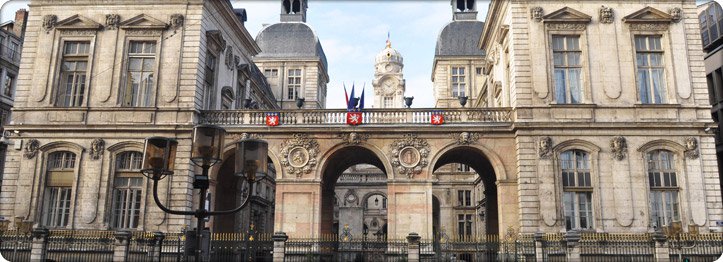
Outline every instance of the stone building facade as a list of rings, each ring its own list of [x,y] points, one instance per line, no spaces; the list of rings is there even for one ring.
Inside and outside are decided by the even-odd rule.
[[[711,133],[715,134],[715,144],[719,174],[723,167],[723,139],[720,118],[723,114],[723,104],[719,103],[723,100],[723,9],[719,3],[715,1],[710,1],[698,6],[698,14],[701,31],[702,46],[705,53],[705,70],[710,102],[712,106],[711,111],[713,120],[717,123],[715,128],[711,129]],[[720,176],[720,184],[723,189],[723,176]]]
[[[28,12],[24,9],[21,9],[16,12],[14,20],[3,22],[0,26],[0,86],[2,90],[0,93],[0,126],[4,126],[10,122],[10,115],[14,100],[21,55],[23,41]],[[0,143],[0,170],[2,170],[6,153],[9,143]],[[7,142],[7,137],[12,134],[5,134],[3,127],[2,132],[3,142]]]

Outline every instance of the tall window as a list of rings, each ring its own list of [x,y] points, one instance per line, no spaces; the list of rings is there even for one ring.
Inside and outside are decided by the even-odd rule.
[[[473,215],[469,214],[458,214],[458,233],[459,239],[466,239],[471,237],[473,233],[472,230],[472,219]]]
[[[12,61],[17,61],[20,57],[19,48],[19,44],[14,42],[10,41],[9,45],[8,56]]]
[[[466,80],[465,67],[452,67],[451,81],[452,89],[452,96],[455,97],[465,97]]]
[[[384,96],[383,99],[384,108],[392,108],[394,105],[394,101],[393,97],[389,96]]]
[[[560,104],[576,104],[582,102],[582,95],[581,76],[582,70],[581,57],[582,53],[579,42],[580,36],[552,36],[552,43],[556,102]]]
[[[229,88],[224,88],[221,95],[221,109],[225,110],[232,109],[234,99],[234,95],[232,90]]]
[[[205,70],[204,85],[204,109],[214,109],[214,99],[215,87],[216,71],[217,57],[210,52],[206,53],[205,67],[204,65]]]
[[[664,150],[656,150],[647,154],[648,171],[650,190],[649,196],[650,198],[650,214],[651,226],[655,228],[669,225],[672,221],[680,221],[679,210],[677,177],[674,162],[675,158],[672,152]]]
[[[563,190],[563,201],[565,220],[567,230],[580,229],[591,229],[593,224],[592,209],[592,201],[591,203],[592,192],[589,154],[583,151],[577,150],[570,150],[560,154]]]
[[[85,96],[90,46],[89,42],[68,41],[64,43],[63,54],[60,71],[59,86],[57,96],[57,105],[63,107],[78,107],[83,105],[84,96]]]
[[[294,100],[299,97],[299,93],[301,88],[301,69],[290,69],[289,71],[288,69],[287,94],[287,99]]]
[[[8,97],[12,97],[15,84],[15,76],[10,74],[6,74],[3,81],[3,95]]]
[[[666,97],[664,77],[663,54],[660,36],[651,36],[635,36],[637,74],[637,85],[641,103],[646,104],[660,104],[666,102]]]
[[[73,182],[76,157],[74,153],[66,151],[61,151],[49,154],[46,181],[46,186],[44,198],[42,217],[43,225],[50,227],[64,227],[68,225],[70,215],[72,183]]]
[[[471,195],[471,190],[458,190],[458,204],[459,206],[468,207],[472,206]]]
[[[123,98],[122,105],[132,107],[143,106],[150,106],[150,101],[151,93],[153,89],[155,61],[156,47],[155,41],[130,41],[127,53],[126,77],[125,88],[123,91]]]
[[[278,69],[265,69],[264,72],[264,76],[267,78],[277,78],[278,76]]]
[[[125,152],[119,154],[116,160],[116,166],[114,182],[113,197],[113,211],[111,225],[115,228],[137,228],[139,221],[142,195],[143,179],[139,172],[141,168],[142,158],[142,153],[129,151]]]

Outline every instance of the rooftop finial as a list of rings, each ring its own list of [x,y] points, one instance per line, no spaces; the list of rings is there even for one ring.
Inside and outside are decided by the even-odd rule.
[[[386,47],[389,48],[391,48],[390,33],[389,31],[388,33],[386,43]]]

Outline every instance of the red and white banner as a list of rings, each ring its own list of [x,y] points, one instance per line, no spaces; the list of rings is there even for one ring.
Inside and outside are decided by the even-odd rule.
[[[277,126],[280,124],[280,120],[279,115],[278,113],[271,113],[266,115],[266,125],[269,126]]]
[[[347,114],[346,121],[348,125],[358,125],[362,124],[363,121],[362,112],[347,112]]]
[[[440,112],[433,112],[431,116],[431,124],[434,125],[440,125],[444,124],[444,117],[442,113]]]

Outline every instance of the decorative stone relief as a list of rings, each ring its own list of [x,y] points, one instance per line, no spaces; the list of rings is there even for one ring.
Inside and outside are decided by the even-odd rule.
[[[115,30],[118,28],[120,21],[120,16],[117,14],[107,14],[105,24],[107,29],[110,30]]]
[[[543,137],[539,139],[538,144],[538,155],[540,159],[548,159],[551,157],[552,153],[552,139],[549,137]]]
[[[57,16],[55,15],[45,15],[44,17],[43,15],[42,25],[43,29],[47,32],[48,32],[53,29],[57,22]]]
[[[466,132],[463,132],[459,133],[454,133],[449,135],[455,140],[458,145],[465,145],[474,144],[479,138],[479,134],[477,133]]]
[[[666,23],[634,23],[630,24],[630,30],[649,31],[663,31],[668,30],[669,25]]]
[[[59,30],[61,35],[66,36],[92,36],[96,34],[98,32],[95,30]]]
[[[685,156],[689,158],[690,159],[697,159],[699,156],[698,140],[696,138],[692,137],[687,137],[685,140]]]
[[[545,28],[552,30],[585,30],[587,25],[582,23],[547,23]]]
[[[365,141],[369,138],[369,134],[360,133],[354,132],[350,132],[352,133],[343,133],[338,135],[338,137],[342,139],[345,144],[350,145],[355,145],[359,144],[364,141]]]
[[[544,17],[544,12],[543,8],[538,6],[539,7],[535,7],[531,8],[530,13],[531,11],[531,18],[538,22],[542,21],[543,15]]]
[[[295,174],[299,178],[304,174],[309,174],[317,164],[317,158],[319,151],[319,144],[315,139],[309,138],[307,134],[294,134],[292,139],[285,141],[281,146],[281,158],[280,163],[286,170],[290,174]]]
[[[229,70],[230,70],[234,69],[233,50],[234,49],[230,46],[228,46],[226,47],[225,60],[225,64]]]
[[[349,189],[351,190],[348,190],[344,197],[343,202],[344,206],[358,206],[359,204],[359,199],[356,193],[353,189]]]
[[[615,159],[619,161],[624,159],[626,155],[627,151],[627,144],[626,139],[622,136],[618,136],[613,138],[610,140],[610,146],[613,157]]]
[[[428,142],[424,139],[418,138],[416,134],[406,134],[403,139],[395,141],[391,144],[392,166],[396,168],[399,174],[406,174],[410,179],[416,174],[421,173],[422,169],[428,165],[428,161],[427,158],[430,151]]]
[[[91,158],[95,160],[99,159],[102,155],[105,147],[105,141],[101,138],[96,138],[91,142],[90,153]]]
[[[184,17],[182,14],[172,14],[170,17],[169,22],[170,28],[175,31],[176,30],[184,25],[185,18]]]
[[[229,141],[237,141],[245,139],[262,139],[263,136],[261,134],[253,133],[243,133],[239,134],[232,134],[227,137],[231,140]]]
[[[240,56],[236,55],[234,55],[233,64],[235,69],[241,69],[240,65],[241,63],[241,61]]]
[[[36,139],[31,139],[29,140],[28,140],[24,147],[24,155],[27,159],[31,159],[35,157],[37,153],[40,146],[40,142]]]
[[[612,8],[611,7],[607,7],[603,5],[600,9],[599,12],[599,17],[600,23],[607,24],[613,23],[614,19],[614,12]]]
[[[683,16],[683,12],[681,8],[675,7],[668,10],[673,22],[676,23],[682,20]]]

